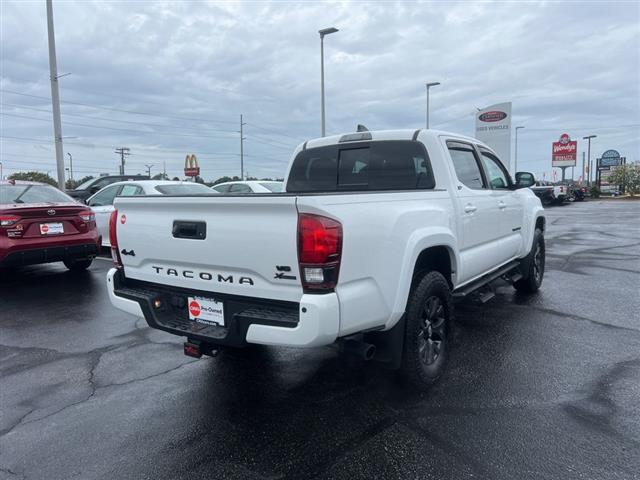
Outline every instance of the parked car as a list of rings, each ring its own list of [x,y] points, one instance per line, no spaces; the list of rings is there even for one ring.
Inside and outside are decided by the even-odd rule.
[[[19,181],[0,181],[0,267],[4,267],[55,262],[62,261],[70,270],[84,270],[90,266],[100,247],[100,234],[96,228],[94,212],[89,208],[79,203],[61,191],[49,185],[35,182]]]
[[[114,199],[118,196],[166,195],[203,195],[217,193],[212,191],[208,186],[197,183],[182,181],[148,180],[117,182],[104,188],[92,196],[88,198],[87,205],[91,207],[95,213],[97,227],[102,237],[102,247],[110,247],[108,230],[110,214],[114,209],[113,205]]]
[[[114,183],[124,181],[129,181],[149,179],[149,176],[139,175],[115,175],[113,176],[102,176],[88,180],[74,189],[64,191],[70,196],[83,203],[91,196],[103,188]]]
[[[450,349],[452,299],[473,296],[484,302],[493,296],[492,282],[501,277],[523,293],[535,293],[542,284],[545,260],[545,221],[543,205],[528,187],[533,184],[533,174],[521,175],[517,186],[494,151],[474,138],[432,130],[397,130],[355,133],[315,139],[300,145],[293,153],[286,180],[286,194],[259,197],[205,196],[201,197],[117,198],[111,219],[112,253],[116,265],[106,275],[111,303],[125,312],[145,318],[151,327],[187,338],[183,352],[195,357],[249,344],[313,347],[339,342],[345,350],[364,359],[376,359],[398,369],[417,388],[424,389],[441,377]]]
[[[215,185],[211,188],[220,193],[227,193],[232,194],[236,193],[240,194],[245,193],[281,193],[283,190],[283,182],[273,181],[236,181],[232,182],[227,182]]]

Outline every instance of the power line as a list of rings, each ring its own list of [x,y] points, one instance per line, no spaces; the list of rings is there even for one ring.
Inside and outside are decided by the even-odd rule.
[[[127,113],[131,114],[151,116],[161,118],[172,118],[180,120],[195,121],[200,121],[213,123],[232,124],[236,122],[219,120],[208,119],[189,117],[185,117],[169,115],[160,115],[156,113],[120,109],[101,105],[93,105],[79,102],[67,101],[62,101],[62,103],[83,106],[91,108]],[[23,93],[5,89],[0,89],[3,92],[27,97],[48,100],[50,98],[41,96]]]
[[[138,135],[147,135],[168,136],[173,137],[177,136],[186,137],[212,138],[225,139],[230,139],[233,137],[210,135],[184,134],[179,133],[157,132],[151,132],[136,130],[121,129],[119,128],[93,125],[64,121],[65,125],[70,125],[96,129],[115,131]],[[48,122],[51,120],[15,114],[0,112],[0,115],[26,119]]]
[[[202,129],[185,128],[181,126],[177,127],[173,125],[150,123],[108,118],[92,115],[87,115],[75,113],[62,113],[62,116],[71,116],[119,123],[124,123],[152,127],[174,128],[178,128],[189,131],[196,132],[208,131],[224,133],[236,133],[232,130],[208,129],[210,128]],[[13,107],[15,108],[24,109],[47,113],[52,114],[51,110],[47,110],[23,105],[7,103],[2,102],[0,105]]]
[[[37,143],[47,145],[51,145],[53,141],[48,141],[33,137],[22,137],[3,135],[0,134],[0,138],[5,138],[14,141],[21,141],[24,143]],[[148,148],[136,146],[136,150],[141,150],[153,152],[160,154],[165,153],[178,153],[184,156],[184,152],[188,149],[181,150]],[[109,145],[103,144],[86,143],[65,141],[65,144],[72,145],[83,146],[91,148],[106,148],[110,149],[113,148],[113,144]],[[238,156],[238,153],[214,152],[200,152],[200,155],[218,155],[229,156],[231,155]],[[140,155],[139,153],[134,155]]]

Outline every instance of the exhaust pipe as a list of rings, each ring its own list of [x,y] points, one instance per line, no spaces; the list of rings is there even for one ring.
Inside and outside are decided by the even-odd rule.
[[[351,338],[344,340],[343,344],[343,348],[344,352],[351,354],[366,361],[372,360],[375,355],[376,351],[376,346],[372,344],[359,340]]]

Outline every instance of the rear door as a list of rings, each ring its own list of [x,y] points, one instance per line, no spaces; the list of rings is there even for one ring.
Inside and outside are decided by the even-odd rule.
[[[498,266],[502,260],[499,246],[501,237],[500,224],[500,212],[497,201],[493,197],[486,180],[477,151],[471,143],[455,140],[447,140],[446,144],[457,178],[455,182],[458,205],[460,243],[460,251],[461,265],[459,269],[460,282],[464,283]]]
[[[208,292],[292,301],[299,301],[302,294],[297,255],[297,227],[298,217],[295,195],[256,195],[232,197],[213,194],[209,196],[175,197],[171,196],[117,197],[114,204],[118,211],[117,232],[119,250],[129,252],[121,256],[126,277],[139,280],[188,289]]]

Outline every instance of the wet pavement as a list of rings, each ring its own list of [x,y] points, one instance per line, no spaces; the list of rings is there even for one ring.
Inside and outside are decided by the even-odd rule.
[[[591,201],[547,209],[547,271],[541,293],[533,297],[519,297],[509,285],[499,288],[497,297],[484,306],[459,305],[449,368],[442,380],[426,394],[411,393],[393,374],[371,363],[361,367],[346,361],[334,347],[306,350],[255,347],[241,355],[226,352],[215,358],[191,359],[182,355],[182,339],[148,328],[145,322],[115,310],[108,301],[104,279],[111,262],[98,258],[87,273],[73,274],[56,265],[28,267],[0,278],[0,478],[57,479],[283,478],[514,479],[640,479],[640,201]]]

